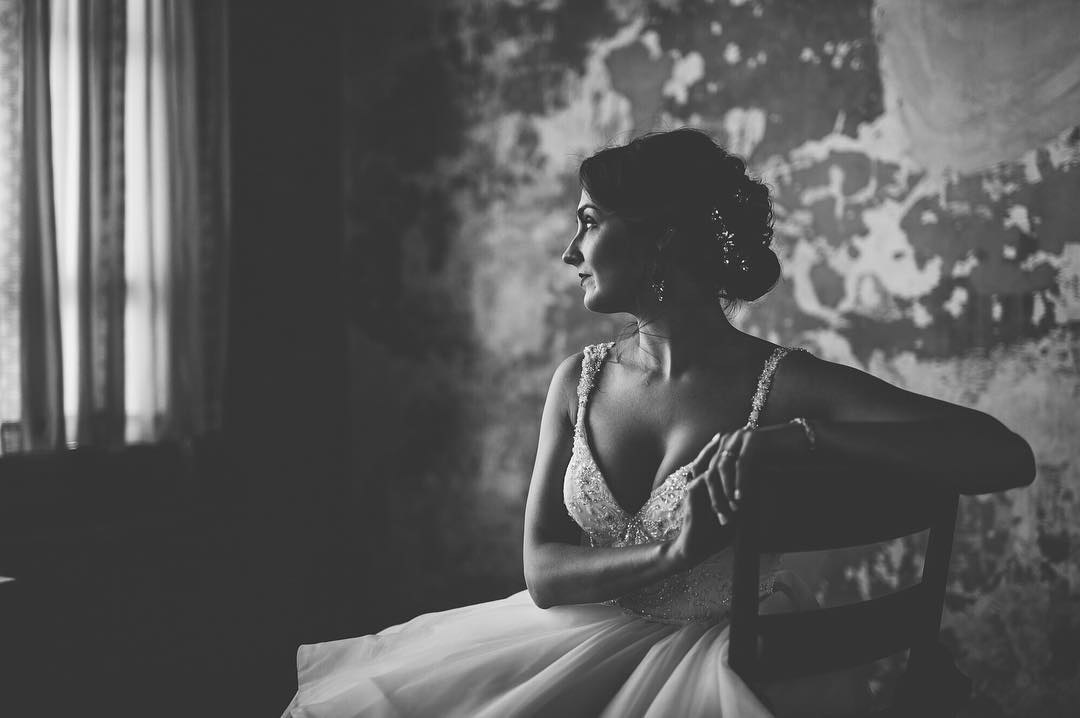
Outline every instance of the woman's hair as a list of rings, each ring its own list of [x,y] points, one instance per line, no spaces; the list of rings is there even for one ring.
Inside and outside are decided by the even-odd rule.
[[[771,248],[773,214],[767,185],[747,175],[745,162],[718,145],[708,134],[688,127],[670,131],[646,133],[624,145],[603,149],[582,162],[579,172],[580,183],[597,203],[628,221],[641,224],[645,231],[658,233],[673,227],[677,234],[666,247],[664,261],[675,261],[724,299],[726,311],[738,302],[756,300],[774,287],[780,276],[780,263]]]

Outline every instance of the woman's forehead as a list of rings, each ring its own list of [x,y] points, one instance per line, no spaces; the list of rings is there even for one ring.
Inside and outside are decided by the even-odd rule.
[[[579,210],[588,205],[595,208],[602,213],[609,213],[611,212],[601,205],[589,195],[588,191],[583,188],[577,205]]]

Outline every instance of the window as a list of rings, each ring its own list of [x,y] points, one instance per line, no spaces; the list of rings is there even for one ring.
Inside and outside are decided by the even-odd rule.
[[[112,445],[189,437],[213,431],[219,424],[224,332],[228,215],[225,201],[228,156],[226,5],[221,3],[177,3],[164,0],[102,0],[92,14],[86,4],[43,0],[0,0],[0,453],[90,445]]]

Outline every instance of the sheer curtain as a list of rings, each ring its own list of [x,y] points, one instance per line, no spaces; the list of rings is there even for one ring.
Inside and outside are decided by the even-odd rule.
[[[190,438],[219,429],[223,358],[228,222],[226,11],[223,3],[192,3],[181,0],[0,0],[0,22],[10,8],[22,27],[16,70],[21,87],[22,120],[19,127],[0,125],[0,134],[21,136],[21,156],[4,158],[19,169],[19,202],[8,202],[0,211],[22,213],[19,231],[2,230],[0,252],[19,267],[0,276],[0,388],[19,387],[19,403],[0,398],[6,451]],[[1,34],[0,58],[7,57],[9,41]],[[3,65],[4,83],[10,81],[11,66]]]

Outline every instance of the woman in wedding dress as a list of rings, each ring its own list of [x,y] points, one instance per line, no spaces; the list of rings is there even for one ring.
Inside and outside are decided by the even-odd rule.
[[[603,314],[628,313],[634,318],[630,335],[588,347],[563,361],[554,372],[545,407],[525,514],[524,561],[526,589],[503,599],[422,615],[373,635],[300,646],[297,657],[298,691],[283,716],[631,717],[716,716],[744,718],[857,714],[867,703],[869,691],[848,671],[763,686],[756,694],[727,665],[732,525],[739,520],[739,488],[747,466],[773,457],[865,461],[908,467],[912,476],[953,483],[963,494],[997,491],[1031,482],[1035,463],[1027,443],[989,415],[900,389],[863,372],[756,338],[733,327],[727,315],[740,302],[759,298],[778,282],[781,267],[771,247],[771,204],[766,186],[748,176],[743,162],[694,129],[651,134],[599,152],[582,163],[577,232],[561,258],[580,275],[586,309]],[[772,556],[763,558],[760,612],[807,609],[818,605],[804,582]]]

